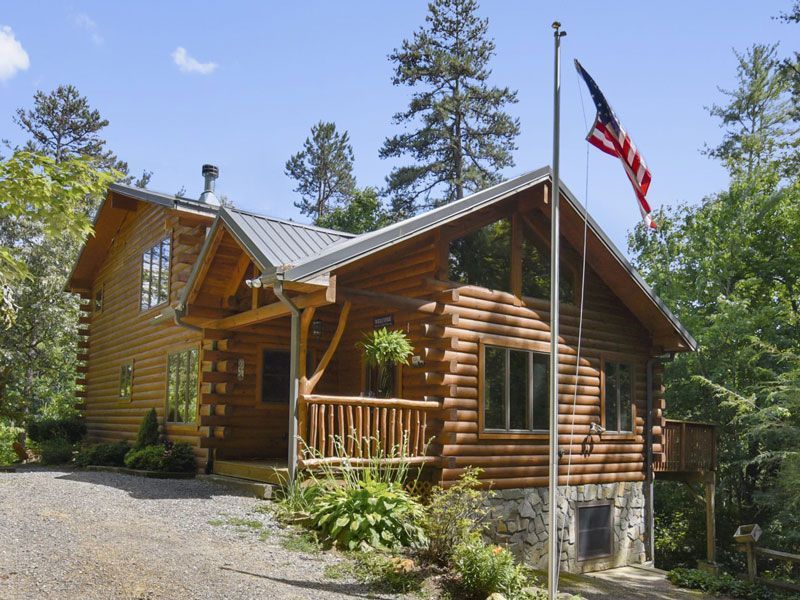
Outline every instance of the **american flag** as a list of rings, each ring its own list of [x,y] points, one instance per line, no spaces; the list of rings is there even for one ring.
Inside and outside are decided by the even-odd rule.
[[[619,158],[632,185],[637,199],[642,217],[646,225],[654,230],[657,226],[650,216],[651,210],[646,198],[651,179],[651,174],[640,153],[623,127],[595,82],[576,59],[575,66],[586,83],[597,110],[595,121],[593,126],[586,138],[588,142],[609,155]]]

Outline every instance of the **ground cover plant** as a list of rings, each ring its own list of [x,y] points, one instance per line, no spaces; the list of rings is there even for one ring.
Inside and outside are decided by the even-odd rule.
[[[798,597],[796,593],[778,591],[763,584],[742,579],[726,573],[715,575],[702,570],[686,568],[675,568],[668,573],[668,579],[674,584],[681,587],[698,590],[717,596],[726,596],[748,600],[789,600]]]

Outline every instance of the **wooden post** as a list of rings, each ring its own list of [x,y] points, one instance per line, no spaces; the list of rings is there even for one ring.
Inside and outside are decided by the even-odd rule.
[[[704,477],[705,489],[706,519],[707,547],[707,561],[713,566],[716,562],[716,542],[715,509],[715,471],[710,471],[705,473]]]
[[[681,472],[686,471],[687,445],[687,425],[685,421],[680,424],[680,460],[679,469]]]
[[[757,568],[755,550],[755,542],[752,541],[745,544],[746,548],[747,566],[748,579],[754,582],[757,577]]]

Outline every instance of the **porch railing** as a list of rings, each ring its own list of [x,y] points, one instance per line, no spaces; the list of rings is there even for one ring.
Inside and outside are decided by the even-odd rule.
[[[305,446],[301,451],[303,467],[312,467],[319,464],[340,462],[344,456],[352,463],[371,460],[378,456],[385,460],[405,460],[412,464],[430,462],[433,458],[426,455],[433,418],[443,410],[440,402],[411,400],[392,398],[385,399],[355,396],[301,395],[299,399],[301,420],[300,430]]]
[[[716,470],[717,462],[716,435],[716,426],[712,424],[674,420],[667,420],[663,434],[663,453],[660,460],[656,460],[653,465],[654,471],[668,473],[704,472]]]

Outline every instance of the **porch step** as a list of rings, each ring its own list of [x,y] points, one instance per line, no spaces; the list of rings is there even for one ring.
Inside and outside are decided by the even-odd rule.
[[[224,487],[229,490],[236,492],[242,495],[266,500],[271,499],[276,486],[272,484],[257,482],[249,480],[212,474],[210,475],[198,474],[196,478]]]
[[[214,460],[213,474],[270,484],[279,485],[285,483],[288,479],[288,469],[285,461],[271,460]]]

